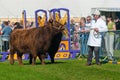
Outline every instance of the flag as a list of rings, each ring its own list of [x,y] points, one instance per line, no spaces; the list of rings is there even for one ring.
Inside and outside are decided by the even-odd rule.
[[[55,15],[55,20],[58,21],[59,21],[60,17],[58,12],[56,12]]]
[[[38,23],[40,27],[43,27],[45,25],[46,19],[46,15],[45,13],[43,17],[39,16],[38,17]]]
[[[67,21],[67,17],[68,19],[67,13],[64,15],[65,16],[60,19],[60,22],[63,26]]]

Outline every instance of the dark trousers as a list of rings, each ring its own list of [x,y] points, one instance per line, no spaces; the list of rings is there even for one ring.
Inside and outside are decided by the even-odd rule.
[[[89,48],[88,53],[87,63],[90,64],[91,64],[93,56],[93,53],[94,51],[96,63],[99,63],[99,48],[101,47],[88,46],[88,50]]]
[[[9,48],[9,42],[8,41],[4,41],[4,46],[3,44],[4,50],[5,51],[7,51]]]

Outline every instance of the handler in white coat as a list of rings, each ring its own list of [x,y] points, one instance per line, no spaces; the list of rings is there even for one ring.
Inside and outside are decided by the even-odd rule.
[[[107,27],[106,23],[100,16],[100,12],[97,10],[96,10],[93,15],[94,19],[95,19],[95,23],[94,24],[93,22],[91,27],[89,36],[87,44],[88,46],[88,55],[87,62],[87,66],[90,66],[92,62],[93,52],[94,50],[96,63],[98,65],[100,65],[99,58],[99,48],[101,47],[102,35],[101,36],[100,32],[106,32],[108,30]]]

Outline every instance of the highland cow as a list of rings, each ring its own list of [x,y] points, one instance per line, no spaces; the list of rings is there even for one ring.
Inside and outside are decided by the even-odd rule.
[[[32,55],[33,56],[32,60],[32,64],[35,64],[36,57],[39,56],[40,59],[43,65],[44,64],[46,63],[44,62],[46,51],[47,53],[49,49],[53,38],[54,36],[55,35],[61,32],[62,32],[63,28],[64,30],[63,24],[62,26],[59,22],[53,21],[52,22],[52,24],[53,25],[47,25],[50,23],[51,23],[51,22],[49,22],[43,27],[40,27],[27,30],[19,30],[17,29],[12,32],[10,36],[10,63],[13,64],[14,64],[14,53],[18,52],[17,53],[17,56],[19,64],[22,65],[22,55],[26,53],[28,53]]]

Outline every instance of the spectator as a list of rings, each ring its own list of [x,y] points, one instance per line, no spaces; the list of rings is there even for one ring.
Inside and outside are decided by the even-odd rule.
[[[0,49],[2,52],[2,39],[1,34],[2,26],[0,24]]]
[[[4,24],[5,27],[3,28],[1,32],[2,34],[2,38],[4,45],[4,49],[6,52],[9,48],[9,36],[12,31],[11,27],[9,26],[8,25],[8,21],[5,21]]]
[[[117,29],[115,36],[115,49],[120,49],[119,42],[120,34],[120,30],[119,32],[120,28],[120,21],[118,17],[115,17],[114,21],[116,26],[116,31]]]
[[[14,22],[10,22],[9,26],[10,26],[13,31],[14,28]]]
[[[0,25],[0,34],[1,36],[2,25]]]
[[[79,23],[75,23],[75,30],[73,36],[74,49],[77,50],[79,50],[80,46],[79,45],[79,34],[78,34],[80,26]]]
[[[87,16],[86,21],[86,26],[89,30],[92,24],[92,20],[91,16]]]
[[[70,28],[71,41],[73,41],[73,36],[72,36],[74,31],[75,31],[74,25],[75,27],[75,23],[74,19],[71,19]]]
[[[86,45],[87,41],[87,37],[89,37],[86,35],[89,35],[85,32],[89,29],[86,27],[86,21],[85,17],[81,17],[80,22],[80,29],[79,30],[80,34],[79,38],[80,36],[80,41],[81,49],[81,53],[83,56],[86,52],[87,54],[87,43]]]
[[[109,16],[108,15],[107,20],[108,31],[111,31],[107,33],[106,34],[105,40],[106,48],[106,49],[108,57],[109,60],[113,60],[113,52],[114,38],[114,32],[110,32],[113,31],[117,30],[116,29],[115,22],[114,24],[113,20],[111,16]]]
[[[14,25],[14,29],[23,29],[23,25],[22,27],[19,22],[16,22]]]
[[[5,27],[4,22],[6,21],[3,21],[2,26],[1,24],[2,29]]]
[[[103,32],[107,31],[107,26],[105,22],[105,21],[102,20],[100,16],[100,12],[97,10],[96,10],[93,15],[93,16],[95,20],[95,22],[96,23],[92,24],[89,36],[87,44],[88,46],[88,55],[87,62],[87,66],[90,66],[92,62],[93,53],[94,51],[96,63],[97,65],[101,65],[101,64],[99,60],[99,48],[101,47],[101,43],[102,37],[101,38],[102,34],[101,36],[100,32]]]
[[[74,19],[71,19],[70,28],[70,29],[74,30],[75,23]]]
[[[11,24],[10,20],[6,21],[8,22],[8,26],[10,26],[10,22]]]
[[[115,17],[114,21],[116,26],[116,30],[120,30],[120,21],[118,17]]]
[[[75,23],[74,19],[71,19],[70,28],[70,35],[71,45],[71,49],[74,49],[74,41],[73,43],[74,38],[75,34],[74,36],[75,27]]]

